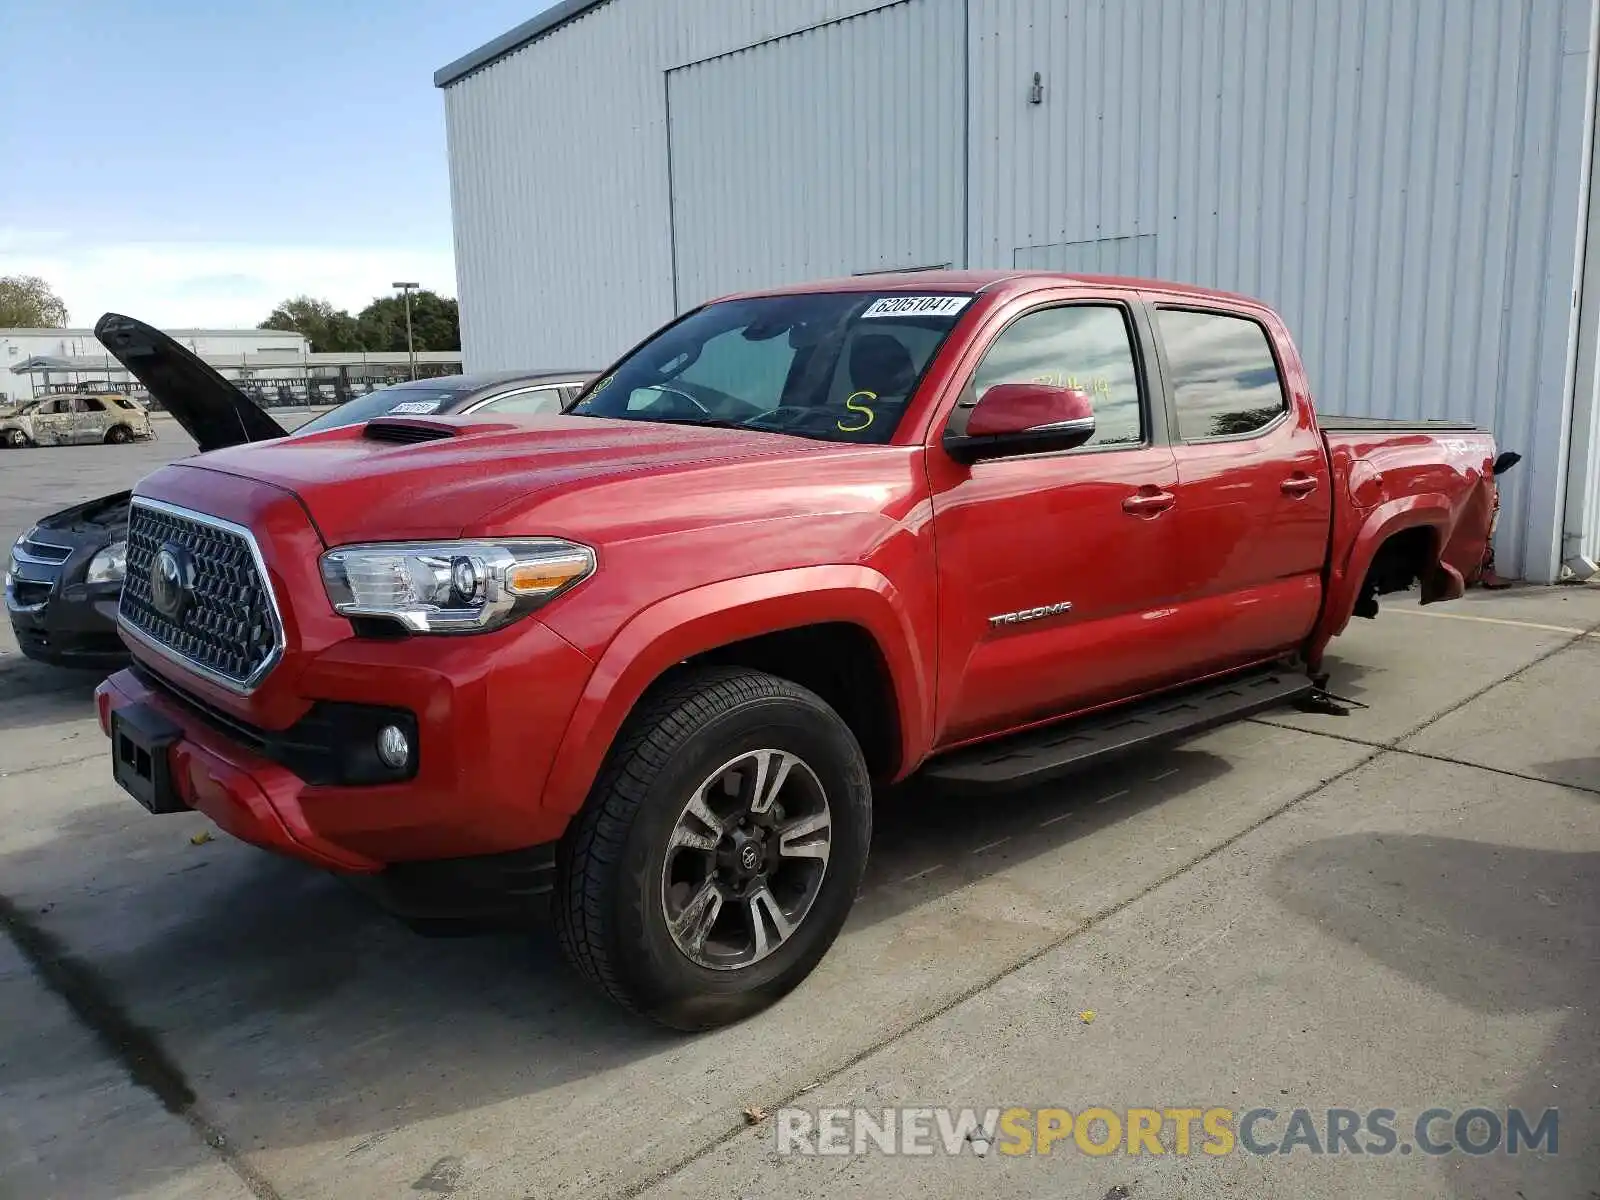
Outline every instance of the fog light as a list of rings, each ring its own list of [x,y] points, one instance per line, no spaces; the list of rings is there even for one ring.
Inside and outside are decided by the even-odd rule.
[[[377,740],[377,753],[384,765],[395,771],[404,769],[408,764],[410,756],[409,742],[404,731],[395,725],[385,725],[379,732]]]

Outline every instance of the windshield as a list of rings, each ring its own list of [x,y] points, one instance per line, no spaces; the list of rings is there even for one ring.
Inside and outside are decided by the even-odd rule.
[[[760,297],[712,304],[660,332],[594,385],[569,410],[574,415],[759,429],[839,442],[884,443],[892,437],[925,370],[972,297],[968,295],[914,295],[849,292]]]
[[[445,389],[433,389],[399,385],[380,389],[347,402],[298,427],[295,432],[315,432],[364,422],[372,418],[385,415],[429,415],[447,411],[458,398],[458,392]]]

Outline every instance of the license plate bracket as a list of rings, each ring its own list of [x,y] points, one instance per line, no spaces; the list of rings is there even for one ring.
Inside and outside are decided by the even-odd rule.
[[[169,750],[182,736],[181,728],[162,714],[149,706],[137,703],[113,710],[111,717],[111,734],[113,757],[113,775],[116,782],[152,814],[187,812],[189,807],[179,797],[172,785],[169,758]]]

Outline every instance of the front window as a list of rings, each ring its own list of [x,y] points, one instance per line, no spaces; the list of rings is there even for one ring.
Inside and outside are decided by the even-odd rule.
[[[848,292],[760,297],[712,304],[660,332],[584,393],[570,411],[574,415],[756,429],[838,442],[885,443],[893,436],[926,368],[973,297],[961,295],[919,295]]]
[[[541,415],[556,414],[561,411],[562,393],[558,388],[549,387],[527,391],[517,392],[490,401],[473,410],[477,415],[490,414],[499,416],[512,415]]]

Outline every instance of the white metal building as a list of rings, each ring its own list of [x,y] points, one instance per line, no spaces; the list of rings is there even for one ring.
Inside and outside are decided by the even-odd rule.
[[[464,357],[469,370],[545,361],[607,361],[675,312],[727,290],[821,276],[945,265],[1028,267],[1149,275],[1247,292],[1278,306],[1296,332],[1323,409],[1347,414],[1474,419],[1526,458],[1507,479],[1497,547],[1500,570],[1546,581],[1581,556],[1600,557],[1600,422],[1597,418],[1600,238],[1590,239],[1599,0],[568,0],[437,73],[447,112]]]
[[[61,360],[64,369],[53,376],[56,382],[122,380],[127,375],[87,328],[0,328],[0,395],[15,400],[30,399],[44,375],[41,371],[18,375],[15,370],[34,359]],[[217,356],[240,358],[251,366],[265,367],[275,363],[298,366],[310,347],[303,335],[292,331],[245,329],[175,329],[166,331],[173,338],[207,360]]]

